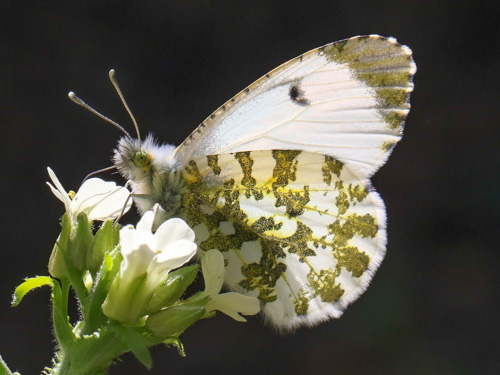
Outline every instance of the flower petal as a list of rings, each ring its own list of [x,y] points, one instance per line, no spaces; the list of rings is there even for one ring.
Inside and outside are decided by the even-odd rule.
[[[55,185],[56,189],[55,190],[54,187],[49,183],[47,183],[51,189],[54,195],[64,203],[66,211],[68,211],[70,206],[71,201],[67,193],[53,171],[50,167],[46,167],[50,178],[54,184]],[[59,192],[59,194],[55,193],[56,190]]]
[[[47,182],[46,183],[49,187],[54,195],[66,206],[66,202],[64,197],[59,190],[56,189],[51,183]]]
[[[122,212],[125,213],[132,207],[132,199],[129,199],[130,193],[126,188],[122,187],[117,187],[114,191],[110,192],[98,202],[98,204],[94,205],[88,213],[88,217],[92,220],[101,220],[103,221],[109,218],[115,218],[119,216]]]
[[[147,211],[142,217],[136,226],[137,230],[143,230],[151,232],[154,219],[154,213],[151,211]]]
[[[201,262],[203,275],[205,284],[205,293],[213,297],[217,295],[220,291],[222,287],[224,279],[224,259],[222,254],[219,250],[212,249],[205,253]]]
[[[218,310],[229,316],[235,320],[242,322],[247,320],[239,314],[250,315],[256,315],[260,310],[260,304],[258,298],[243,295],[235,292],[230,292],[228,293],[220,294],[211,299],[207,304],[206,307],[207,312]]]
[[[177,241],[183,239],[190,241],[194,241],[195,237],[194,231],[190,228],[184,220],[177,218],[171,218],[160,225],[160,226],[156,232],[155,235],[157,239],[157,250],[163,250],[170,246]]]
[[[129,197],[130,193],[126,188],[119,187],[113,182],[107,182],[97,178],[91,178],[83,183],[73,200],[70,207],[73,214],[81,212],[85,212],[90,220],[103,220],[110,218],[117,217],[121,212],[125,205],[125,203]],[[124,212],[128,211],[132,204],[132,200],[128,200]]]
[[[149,264],[155,255],[153,248],[155,244],[154,237],[152,233],[145,231],[138,231],[132,228],[125,227],[120,230],[120,240],[121,252],[124,258],[124,259],[120,267],[120,275],[124,284],[146,272]]]
[[[184,239],[177,241],[166,249],[156,254],[154,258],[151,261],[147,269],[148,275],[148,282],[151,286],[153,288],[157,287],[163,280],[166,275],[172,270],[181,266],[190,260],[196,253],[197,246],[194,242]]]

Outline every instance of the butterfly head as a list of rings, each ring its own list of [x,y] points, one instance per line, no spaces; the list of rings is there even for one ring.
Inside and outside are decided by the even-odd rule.
[[[113,161],[115,166],[124,178],[128,180],[132,188],[134,200],[141,214],[153,208],[156,203],[160,204],[158,224],[177,214],[181,204],[181,197],[185,187],[179,173],[178,174],[174,156],[175,146],[166,144],[159,145],[152,135],[148,135],[142,142],[135,138],[125,136],[120,139],[114,152]]]
[[[174,168],[173,155],[176,148],[172,145],[165,144],[159,146],[154,138],[150,133],[142,143],[137,139],[126,136],[121,137],[114,152],[113,160],[115,165],[122,175],[127,179],[136,182],[155,174],[161,172],[167,173]]]

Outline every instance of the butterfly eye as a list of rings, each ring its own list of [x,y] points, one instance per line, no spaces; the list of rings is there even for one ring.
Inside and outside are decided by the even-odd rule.
[[[144,151],[139,151],[134,154],[133,158],[133,162],[136,167],[146,170],[148,169],[152,162],[152,159],[150,155]]]

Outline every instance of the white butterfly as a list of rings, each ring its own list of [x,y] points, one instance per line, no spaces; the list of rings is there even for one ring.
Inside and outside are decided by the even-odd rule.
[[[393,147],[401,139],[404,121],[409,111],[409,96],[413,88],[412,77],[416,70],[410,49],[397,43],[395,39],[372,35],[343,40],[310,51],[278,67],[242,91],[215,111],[178,147],[156,144],[151,135],[141,142],[128,136],[121,138],[114,156],[115,164],[124,177],[132,182],[135,201],[142,214],[157,203],[161,204],[160,221],[173,216],[184,218],[195,230],[200,253],[215,248],[224,252],[227,265],[225,282],[228,288],[260,298],[265,319],[281,330],[289,330],[303,324],[310,325],[340,316],[345,308],[365,290],[384,256],[386,243],[386,215],[382,200],[371,186],[369,178],[387,159]]]

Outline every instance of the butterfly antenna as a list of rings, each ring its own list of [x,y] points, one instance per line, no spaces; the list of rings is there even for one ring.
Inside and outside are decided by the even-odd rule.
[[[93,172],[87,175],[82,182],[82,184],[88,179],[93,176],[97,174],[111,170],[116,169],[116,167],[114,166],[109,166],[111,167],[104,168]]]
[[[110,123],[116,127],[120,130],[129,138],[131,138],[130,134],[121,126],[117,123],[105,116],[101,114],[91,107],[78,97],[72,91],[68,93],[68,97],[75,103],[81,106],[102,119]]]
[[[136,130],[137,136],[139,143],[139,150],[141,150],[141,138],[138,125],[135,118],[132,113],[126,101],[115,77],[115,73],[114,69],[110,69],[109,75],[110,79],[118,94],[124,106],[132,120],[134,124]]]

